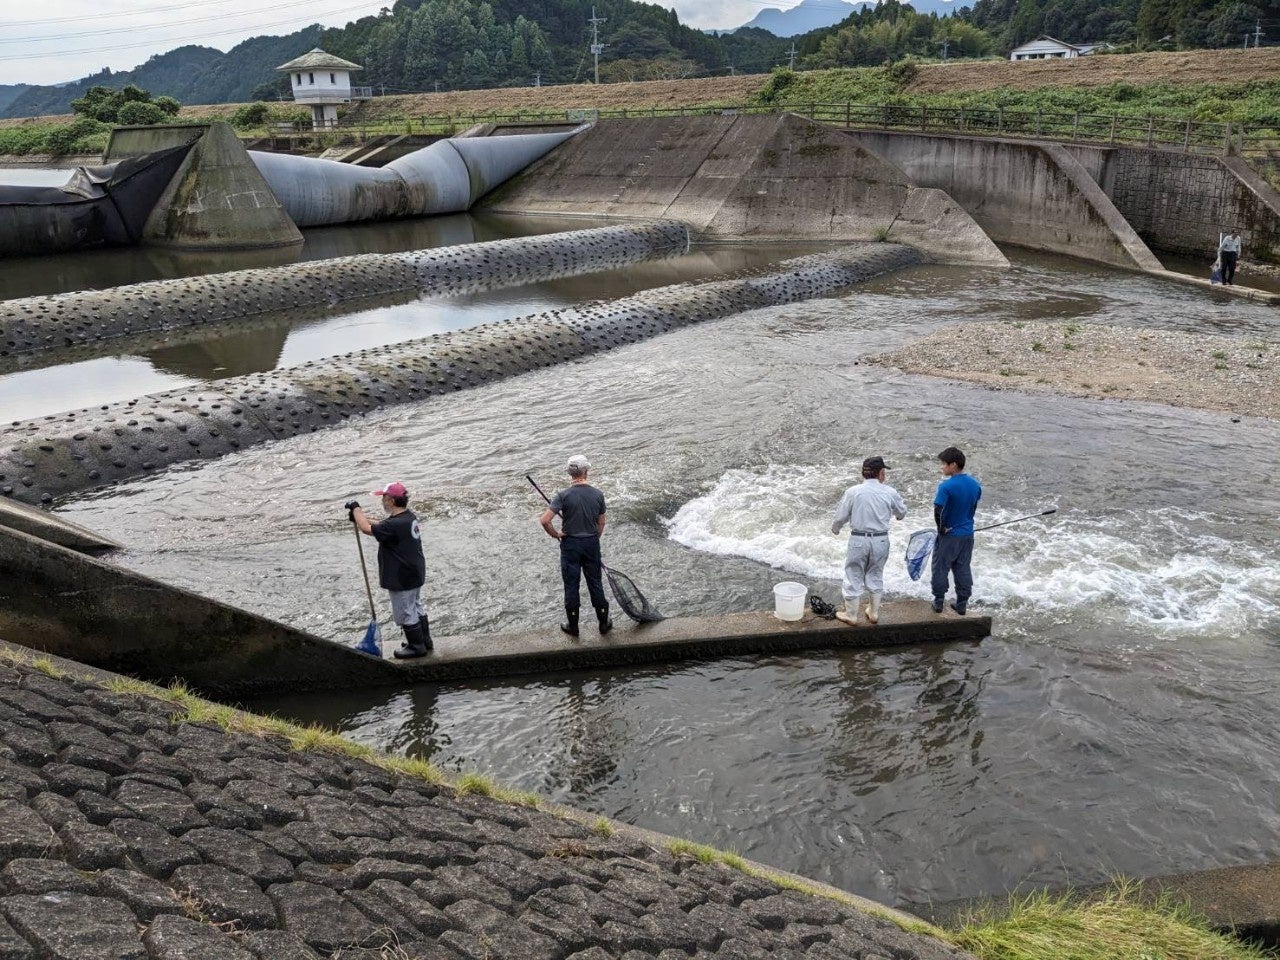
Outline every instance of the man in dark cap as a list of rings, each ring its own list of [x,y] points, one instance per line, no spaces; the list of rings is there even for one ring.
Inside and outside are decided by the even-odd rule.
[[[376,524],[369,520],[358,502],[353,500],[345,504],[349,517],[362,534],[373,536],[379,545],[378,562],[380,585],[389,592],[393,621],[401,627],[406,641],[392,655],[400,660],[423,657],[433,649],[427,614],[421,602],[420,592],[425,580],[425,561],[418,518],[408,507],[409,494],[403,482],[392,482],[372,494],[381,497],[387,517]]]
[[[869,592],[871,599],[862,610],[870,624],[878,623],[880,603],[884,587],[883,572],[889,551],[889,528],[893,518],[902,519],[906,516],[906,505],[899,493],[885,482],[888,468],[882,457],[876,456],[863,460],[862,471],[863,482],[847,489],[838,505],[831,532],[838,535],[846,524],[851,527],[845,565],[842,591],[845,599],[845,609],[836,613],[837,618],[849,624],[857,624],[859,607],[864,592]]]
[[[540,522],[546,533],[560,542],[560,561],[564,590],[564,602],[567,620],[560,626],[564,632],[575,637],[579,635],[580,595],[580,579],[585,576],[591,601],[598,619],[599,632],[603,635],[612,629],[608,603],[603,589],[600,539],[607,522],[605,498],[602,493],[587,481],[591,465],[585,456],[570,457],[567,465],[572,484],[555,495],[546,511],[541,515]],[[557,530],[552,522],[557,515],[561,518],[561,527]]]

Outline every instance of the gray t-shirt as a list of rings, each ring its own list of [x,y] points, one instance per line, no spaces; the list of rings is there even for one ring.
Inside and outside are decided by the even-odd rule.
[[[599,490],[589,484],[574,484],[556,494],[550,505],[551,510],[562,517],[561,531],[564,536],[596,536],[598,532],[598,519],[606,513],[605,498]]]

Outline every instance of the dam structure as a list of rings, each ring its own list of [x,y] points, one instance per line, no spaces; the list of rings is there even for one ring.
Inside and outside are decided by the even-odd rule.
[[[52,296],[0,301],[0,361],[34,354],[193,327],[214,326],[317,306],[329,308],[354,300],[387,294],[451,296],[610,269],[645,260],[685,254],[689,243],[687,228],[676,222],[622,225],[400,253],[360,255],[267,268],[151,282]]]
[[[516,319],[251,376],[221,380],[199,390],[180,390],[10,425],[0,430],[0,493],[31,503],[52,503],[55,499],[182,463],[213,458],[261,443],[320,430],[376,409],[487,384],[512,376],[637,342],[674,329],[768,306],[830,295],[881,274],[922,263],[925,258],[913,248],[887,243],[851,245],[840,251],[787,260],[773,273],[692,285],[675,285],[615,301]]]

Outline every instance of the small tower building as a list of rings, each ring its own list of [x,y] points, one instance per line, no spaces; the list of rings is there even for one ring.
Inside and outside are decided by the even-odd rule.
[[[305,54],[277,67],[276,71],[289,73],[294,101],[312,107],[314,129],[327,129],[336,126],[338,105],[370,98],[370,88],[352,87],[351,72],[362,70],[361,66],[328,53],[317,47]]]

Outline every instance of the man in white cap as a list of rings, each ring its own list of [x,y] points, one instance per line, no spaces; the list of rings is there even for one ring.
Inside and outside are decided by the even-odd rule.
[[[546,533],[560,542],[560,564],[564,587],[564,602],[567,620],[560,626],[564,632],[575,637],[579,635],[580,591],[580,577],[585,576],[591,601],[597,615],[599,630],[602,636],[612,629],[608,603],[603,589],[600,539],[607,523],[605,498],[602,493],[588,482],[589,462],[585,456],[570,457],[567,466],[572,485],[557,493],[539,520]],[[561,519],[560,530],[555,529],[553,521],[557,514]]]
[[[358,502],[353,500],[346,504],[350,519],[362,533],[373,537],[379,543],[378,562],[380,585],[389,592],[393,621],[401,627],[406,641],[392,655],[400,660],[423,657],[433,649],[427,614],[421,602],[420,592],[425,580],[425,561],[418,518],[408,507],[409,494],[403,482],[392,482],[372,494],[380,497],[388,517],[377,523],[371,523]]]
[[[865,459],[862,466],[863,482],[847,489],[838,505],[831,531],[838,535],[847,523],[851,528],[845,564],[842,592],[845,599],[845,610],[837,612],[837,618],[849,624],[858,623],[858,609],[864,592],[870,592],[870,602],[862,609],[871,624],[878,623],[880,603],[884,587],[883,572],[889,550],[888,532],[893,517],[900,519],[906,516],[906,505],[899,493],[885,483],[887,466],[880,456]]]

